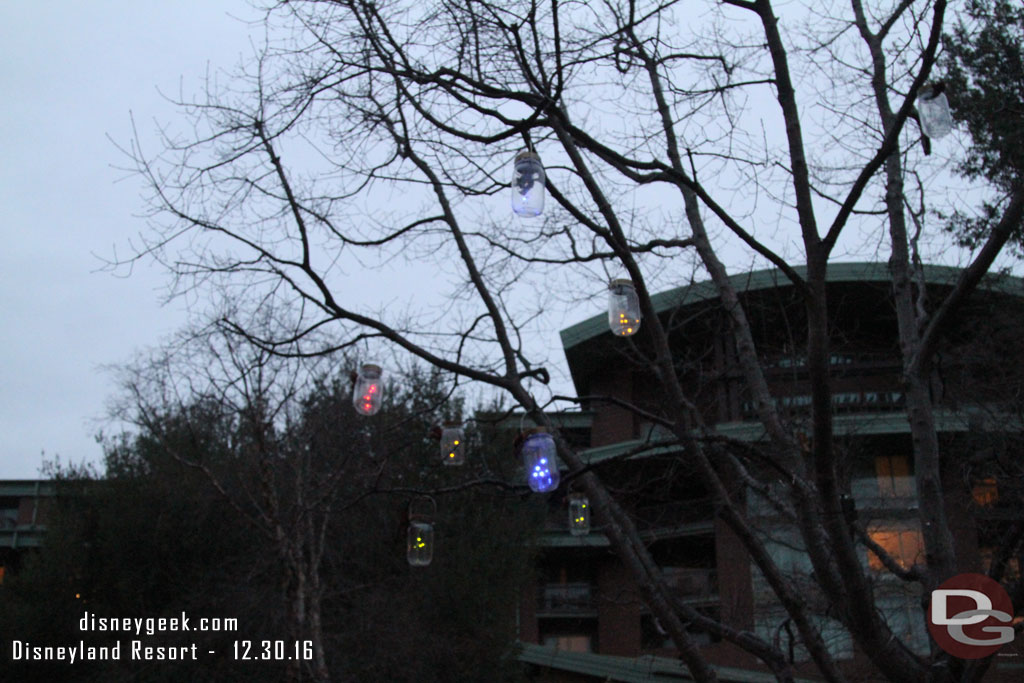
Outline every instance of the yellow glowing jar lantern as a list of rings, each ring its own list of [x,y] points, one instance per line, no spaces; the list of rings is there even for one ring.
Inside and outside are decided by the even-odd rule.
[[[376,414],[380,410],[382,403],[382,371],[380,365],[368,363],[362,365],[358,373],[353,392],[353,405],[358,413],[369,416]]]
[[[513,167],[513,175],[511,184],[512,194],[512,208],[515,214],[524,217],[534,217],[539,215],[543,212],[545,197],[545,188],[546,176],[539,155],[530,151],[522,151],[515,157]]]
[[[639,301],[632,281],[627,279],[617,279],[611,281],[609,285],[608,316],[609,327],[616,336],[632,336],[638,331],[641,321],[641,315]]]
[[[590,506],[588,498],[583,493],[571,493],[569,496],[569,529],[571,534],[575,536],[580,536],[589,534],[590,530]]]
[[[444,464],[450,466],[458,466],[464,464],[465,458],[465,434],[460,422],[446,422],[443,427],[440,442],[441,455]]]
[[[421,567],[429,565],[432,560],[434,548],[434,538],[433,517],[436,510],[436,505],[431,497],[423,497],[410,501],[408,513],[409,521],[407,535],[407,562],[414,567]]]

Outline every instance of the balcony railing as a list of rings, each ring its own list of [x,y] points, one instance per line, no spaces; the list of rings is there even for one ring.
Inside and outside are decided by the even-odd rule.
[[[596,616],[597,612],[591,583],[580,582],[580,583],[546,584],[540,586],[538,597],[538,616],[572,616],[576,617],[591,616]]]
[[[877,390],[879,391],[837,392],[832,394],[831,401],[836,413],[853,412],[885,412],[903,410],[905,405],[903,393],[895,390]],[[779,409],[791,412],[799,412],[810,409],[812,398],[810,394],[779,396],[774,399],[776,405]],[[741,406],[742,415],[744,419],[753,419],[757,417],[756,406],[752,401],[744,401]]]
[[[705,496],[689,497],[685,500],[656,504],[639,504],[631,509],[634,518],[634,522],[641,531],[679,529],[702,522],[709,522],[715,518],[715,511],[713,498]]]

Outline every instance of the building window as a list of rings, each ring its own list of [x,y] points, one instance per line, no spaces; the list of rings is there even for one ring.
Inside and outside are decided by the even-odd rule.
[[[588,653],[593,651],[592,644],[592,637],[588,635],[579,634],[573,635],[546,636],[543,641],[543,645],[547,647],[552,647],[557,651]]]
[[[911,528],[902,528],[895,525],[887,525],[879,524],[870,526],[868,532],[869,537],[891,556],[903,569],[908,569],[923,559],[924,555],[924,547],[922,534],[919,530]],[[881,571],[885,568],[879,556],[869,550],[868,555],[869,566],[872,570]]]
[[[1020,568],[1020,558],[1016,557],[1009,557],[1004,568],[1003,578],[1007,580],[1014,581],[1020,579],[1021,575]],[[992,547],[979,547],[979,552],[981,559],[981,569],[982,573],[988,573],[993,562],[995,549]]]
[[[972,497],[976,504],[983,507],[988,507],[997,503],[999,498],[996,480],[994,477],[988,477],[977,481],[972,488]]]
[[[904,455],[883,455],[875,457],[875,465],[879,496],[884,498],[901,497],[912,497],[914,493],[913,481],[910,475],[908,458]]]
[[[755,613],[755,631],[757,635],[769,642],[774,642],[796,662],[808,661],[811,657],[803,645],[798,632],[792,624],[789,616],[780,606],[770,606]],[[837,620],[817,614],[810,615],[816,625],[830,655],[837,659],[849,659],[853,657],[853,639]]]
[[[5,496],[0,498],[0,528],[14,528],[18,525],[20,499],[16,497]]]
[[[657,618],[652,615],[643,615],[641,621],[641,645],[644,650],[665,649],[670,649],[674,647],[674,642],[667,632],[661,625]]]
[[[641,647],[645,650],[675,649],[675,643],[655,616],[648,614],[641,616]],[[721,641],[720,637],[688,625],[686,630],[692,641],[698,647],[709,645]],[[698,611],[713,619],[720,619],[717,608],[699,608]]]
[[[593,594],[593,586],[589,583],[558,583],[554,584],[542,584],[539,591],[538,614],[542,616],[579,615],[593,612],[596,616],[596,609]]]
[[[565,652],[582,652],[587,653],[596,651],[597,637],[597,624],[596,619],[566,618],[549,618],[540,620],[540,644]]]

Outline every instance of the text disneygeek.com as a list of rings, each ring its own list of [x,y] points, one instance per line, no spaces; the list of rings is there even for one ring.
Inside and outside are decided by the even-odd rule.
[[[238,630],[238,620],[231,618],[191,618],[183,611],[180,617],[136,618],[99,617],[86,611],[79,621],[79,630],[83,632],[122,633],[133,635],[138,638],[101,645],[86,644],[84,640],[59,645],[30,642],[16,639],[11,642],[11,661],[57,661],[71,664],[83,661],[115,661],[124,659],[148,661],[197,661],[205,655],[216,656],[218,650],[196,643],[165,645],[155,644],[140,637],[169,633],[196,632],[233,632]],[[228,652],[221,653],[237,660],[309,660],[313,658],[312,641],[257,640],[233,640]]]

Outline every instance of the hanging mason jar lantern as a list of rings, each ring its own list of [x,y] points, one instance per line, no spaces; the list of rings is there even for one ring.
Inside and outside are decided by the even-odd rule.
[[[540,215],[543,211],[545,196],[545,172],[542,164],[539,155],[531,151],[523,151],[515,156],[512,180],[512,208],[515,214],[525,217],[534,217]]]
[[[353,390],[353,405],[358,413],[369,416],[375,414],[380,410],[382,403],[382,384],[381,379],[382,371],[379,365],[371,363],[367,363],[362,365],[358,373]]]
[[[921,130],[928,138],[937,139],[950,133],[953,127],[953,122],[948,101],[943,91],[945,86],[941,83],[925,85],[919,93],[917,100],[917,107],[919,115]]]
[[[521,454],[525,468],[528,483],[532,491],[541,493],[550,491],[558,487],[560,476],[555,456],[556,448],[553,437],[545,432],[536,432],[527,436],[523,442],[521,449]]]
[[[641,321],[641,315],[639,301],[632,281],[628,279],[616,279],[611,281],[609,285],[608,320],[611,331],[618,336],[631,336],[638,331]]]
[[[465,434],[460,422],[454,421],[449,422],[445,422],[441,433],[440,446],[442,459],[445,465],[456,466],[464,464],[465,448]]]
[[[569,529],[571,534],[575,536],[587,535],[590,531],[590,511],[589,500],[584,493],[574,492],[569,494]]]
[[[409,524],[407,534],[407,560],[410,565],[416,567],[429,565],[432,560],[434,545],[434,539],[433,518],[436,511],[436,504],[432,497],[423,496],[410,501],[408,509],[408,516]]]

